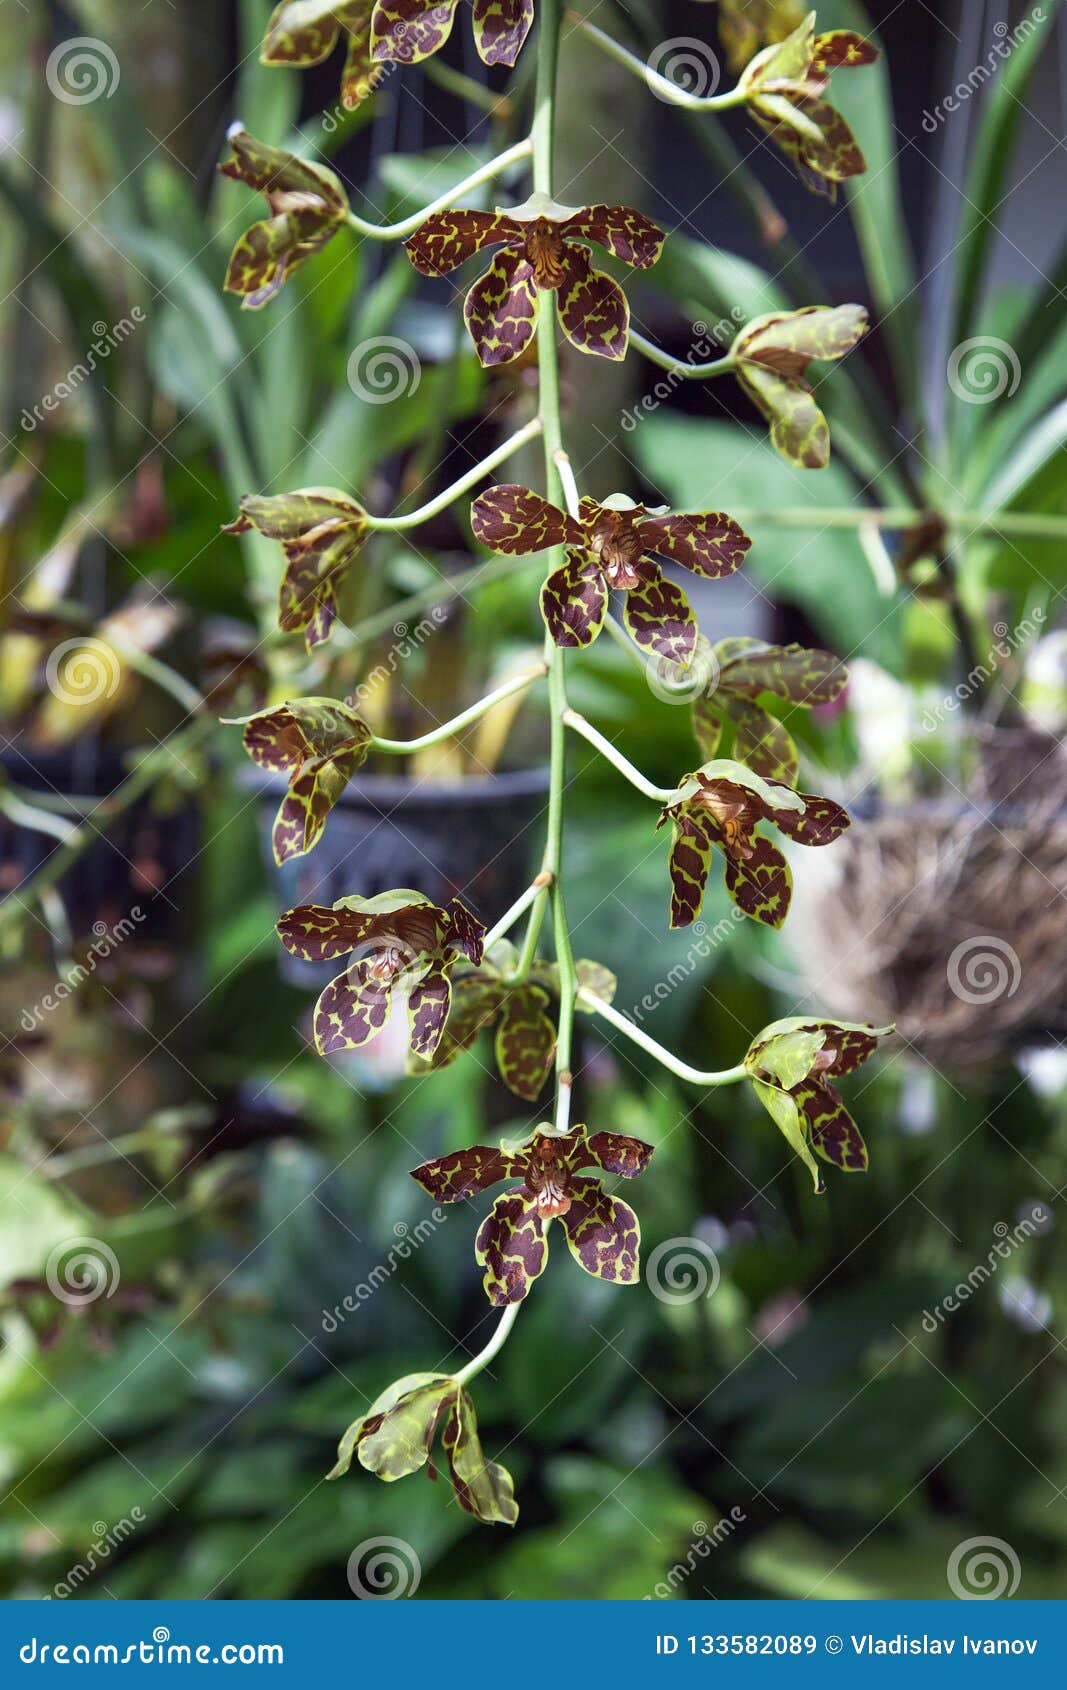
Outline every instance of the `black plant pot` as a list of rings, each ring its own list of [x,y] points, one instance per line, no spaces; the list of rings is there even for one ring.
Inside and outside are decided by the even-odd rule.
[[[264,856],[274,880],[282,910],[303,903],[331,904],[344,895],[372,896],[396,888],[413,888],[441,905],[458,895],[488,924],[498,918],[529,884],[541,838],[536,824],[546,810],[549,776],[547,768],[505,772],[488,777],[447,784],[396,776],[362,775],[351,781],[327,822],[324,834],[313,851],[279,866],[273,860],[270,829],[287,785],[284,777],[254,767],[244,770],[244,783],[261,796],[259,826]],[[319,987],[337,972],[337,965],[306,964],[279,949],[281,973],[290,984]]]
[[[178,810],[157,815],[149,793],[109,825],[103,812],[69,806],[60,812],[62,819],[77,823],[84,814],[101,832],[62,876],[58,887],[74,939],[109,930],[137,910],[137,940],[166,944],[188,921],[191,867],[197,856],[200,832],[197,806],[184,803]],[[70,794],[103,802],[121,787],[129,771],[121,755],[113,750],[78,742],[59,751],[38,751],[12,744],[0,751],[0,765],[6,778],[31,796],[39,792],[56,802]],[[0,897],[15,893],[61,846],[52,834],[22,826],[0,813]]]

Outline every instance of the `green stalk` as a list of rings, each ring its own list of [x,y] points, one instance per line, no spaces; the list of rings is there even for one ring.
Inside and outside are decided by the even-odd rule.
[[[468,175],[442,195],[407,217],[394,223],[382,225],[369,222],[350,211],[345,220],[355,232],[366,238],[384,241],[399,240],[413,234],[428,217],[440,211],[452,209],[458,199],[463,198],[477,187],[494,179],[501,174],[511,165],[530,157],[531,141],[527,138],[517,143]]]
[[[550,744],[550,790],[544,872],[550,874],[554,940],[560,980],[560,1003],[555,1065],[557,1089],[555,1131],[565,1133],[569,1128],[572,1081],[571,1067],[575,1000],[577,981],[561,876],[566,752],[564,714],[568,708],[563,652],[546,633],[545,654],[549,669]],[[533,190],[552,196],[556,81],[561,13],[559,0],[541,0],[533,129]],[[555,299],[542,301],[537,324],[539,395],[547,498],[558,505],[565,495],[558,460],[563,455]],[[563,548],[554,548],[548,561],[552,572],[564,563]]]
[[[482,1351],[453,1376],[456,1383],[463,1387],[486,1368],[500,1351],[508,1336],[520,1309],[522,1303],[513,1303],[506,1308],[496,1328],[492,1337]]]
[[[635,1023],[629,1020],[618,1011],[592,993],[582,990],[579,995],[582,1008],[603,1018],[634,1043],[651,1055],[664,1067],[681,1078],[704,1087],[715,1087],[737,1083],[750,1077],[744,1063],[723,1071],[701,1071],[684,1062],[641,1030]]]
[[[425,749],[457,734],[483,716],[498,703],[531,685],[548,671],[545,664],[539,664],[534,668],[505,682],[455,717],[423,735],[407,741],[388,739],[375,736],[372,741],[373,748],[384,753],[403,755]]]

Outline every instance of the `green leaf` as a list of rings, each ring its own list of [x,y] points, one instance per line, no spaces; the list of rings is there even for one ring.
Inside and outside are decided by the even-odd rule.
[[[957,345],[976,332],[979,306],[986,283],[985,266],[990,243],[998,225],[998,213],[1008,178],[1020,117],[1025,109],[1026,93],[1033,70],[1046,49],[1048,39],[1058,16],[1060,0],[1048,0],[1047,6],[1030,14],[1031,30],[1014,47],[985,91],[970,151],[971,163],[961,201],[961,212],[954,248],[957,259],[957,274],[954,341]]]

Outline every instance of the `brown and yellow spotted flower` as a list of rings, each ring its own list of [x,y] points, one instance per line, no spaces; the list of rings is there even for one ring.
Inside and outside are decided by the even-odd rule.
[[[478,1146],[455,1152],[414,1169],[411,1176],[440,1204],[468,1199],[502,1180],[519,1178],[521,1183],[497,1198],[475,1241],[476,1260],[485,1268],[483,1284],[490,1301],[498,1307],[522,1301],[548,1261],[547,1223],[559,1218],[572,1256],[588,1274],[618,1283],[633,1284],[639,1279],[640,1225],[631,1207],[605,1192],[599,1179],[579,1176],[589,1166],[630,1179],[644,1171],[653,1149],[641,1140],[611,1132],[587,1136],[583,1126],[564,1136],[538,1131],[526,1145],[514,1151]]]
[[[580,351],[614,360],[625,358],[629,331],[629,308],[623,291],[613,279],[591,267],[588,247],[577,243],[585,237],[631,267],[648,268],[657,261],[664,237],[662,231],[637,211],[619,206],[564,207],[537,193],[523,205],[506,211],[452,210],[433,214],[405,244],[412,262],[421,273],[435,277],[449,274],[468,258],[488,247],[501,247],[490,266],[468,292],[464,306],[465,319],[481,363],[486,367],[513,362],[525,350],[535,332],[540,291],[556,292],[559,320],[567,337]]]
[[[485,928],[457,898],[443,909],[416,892],[400,890],[367,899],[349,895],[332,906],[301,905],[286,913],[277,924],[278,934],[289,953],[303,960],[321,963],[354,952],[346,970],[322,991],[314,1011],[316,1048],[325,1055],[364,1046],[386,1024],[394,994],[406,998],[410,1027],[410,1048],[417,1057],[432,1058],[441,1038],[448,1015],[451,998],[450,970],[462,954],[477,965],[482,959]]]
[[[799,793],[780,782],[763,779],[733,760],[711,761],[681,782],[677,796],[663,809],[658,826],[671,822],[674,834],[669,866],[672,884],[671,928],[689,926],[700,914],[714,846],[720,847],[725,858],[725,884],[732,899],[743,914],[774,928],[780,926],[788,913],[793,882],[782,850],[756,831],[759,823],[770,822],[794,842],[810,846],[830,845],[851,823],[846,811],[830,799]]]
[[[220,172],[261,192],[268,201],[272,217],[253,225],[238,241],[231,256],[225,283],[226,290],[241,294],[244,308],[259,309],[278,293],[288,278],[302,263],[325,247],[348,217],[348,200],[339,178],[330,170],[259,141],[237,125],[228,136],[232,155],[219,166]]]
[[[352,709],[329,698],[308,697],[290,700],[245,718],[244,747],[259,767],[289,774],[289,788],[278,812],[271,835],[275,859],[279,864],[310,851],[320,838],[328,816],[351,777],[366,759],[372,736],[368,726]]]
[[[806,378],[812,361],[837,361],[853,349],[868,330],[867,312],[862,305],[849,304],[833,307],[806,307],[793,312],[772,314],[751,321],[738,334],[730,350],[737,379],[769,423],[771,442],[786,459],[803,468],[825,468],[830,456],[830,432]]]
[[[405,64],[421,61],[437,52],[447,41],[452,29],[458,0],[378,0],[373,9],[372,46],[374,59]],[[472,0],[472,22],[475,44],[480,57],[488,65],[513,66],[530,30],[534,13],[533,0]]]
[[[866,1171],[868,1159],[864,1140],[829,1079],[852,1072],[869,1058],[880,1041],[894,1029],[800,1017],[775,1021],[758,1035],[747,1051],[744,1061],[756,1094],[789,1143],[811,1173],[816,1191],[824,1189],[815,1156],[847,1172]]]
[[[375,0],[282,0],[271,13],[260,55],[261,63],[308,68],[321,63],[332,54],[340,39],[344,38],[346,50],[341,87],[342,105],[352,110],[373,90],[385,69],[372,51],[371,22]]]
[[[697,575],[715,579],[737,570],[752,542],[735,521],[719,512],[669,514],[665,508],[651,510],[618,494],[601,503],[582,498],[576,519],[524,486],[505,484],[490,489],[475,500],[471,511],[474,534],[484,545],[501,554],[528,554],[559,546],[567,547],[567,562],[545,580],[541,596],[542,614],[556,644],[563,647],[585,647],[597,637],[604,623],[611,589],[626,592],[625,623],[636,644],[683,666],[689,662],[696,648],[697,624],[685,593],[664,575],[651,554],[667,559]]]
[[[755,120],[793,160],[806,187],[834,200],[838,182],[865,172],[866,160],[845,118],[822,97],[829,88],[832,71],[870,65],[879,55],[873,44],[858,34],[841,29],[816,36],[814,11],[787,38],[765,48],[747,65],[738,82]]]
[[[287,563],[279,591],[279,627],[285,632],[303,632],[309,651],[327,639],[337,614],[336,595],[345,574],[364,541],[368,527],[367,514],[357,502],[335,488],[315,487],[277,496],[244,495],[241,500],[241,515],[223,531],[238,535],[252,529],[281,542]]]

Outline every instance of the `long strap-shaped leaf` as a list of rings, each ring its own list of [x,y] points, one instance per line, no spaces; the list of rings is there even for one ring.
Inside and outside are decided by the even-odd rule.
[[[1003,198],[1015,139],[1031,74],[1044,49],[1060,9],[1060,0],[1050,0],[1039,18],[1037,8],[1030,16],[1035,26],[1015,48],[987,89],[976,133],[972,164],[967,178],[964,203],[958,233],[959,263],[955,318],[955,345],[976,332],[976,314],[981,300],[987,251],[996,227],[996,214]]]

